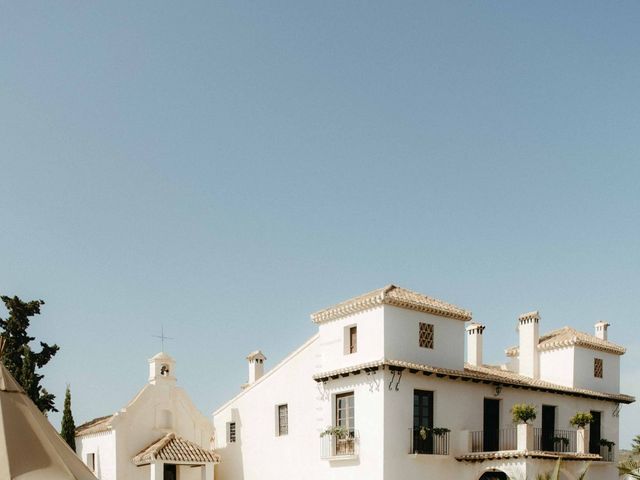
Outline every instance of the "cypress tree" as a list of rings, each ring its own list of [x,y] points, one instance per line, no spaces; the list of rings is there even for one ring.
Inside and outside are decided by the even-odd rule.
[[[65,396],[63,414],[61,428],[61,435],[68,445],[75,451],[75,425],[71,409],[71,397],[70,388],[68,384],[67,386]]]
[[[24,302],[18,297],[0,296],[10,316],[5,319],[0,318],[0,334],[5,340],[5,349],[3,357],[3,363],[16,380],[22,385],[27,394],[40,410],[45,414],[50,411],[57,411],[54,405],[55,396],[42,387],[40,383],[44,376],[36,372],[49,362],[59,349],[57,345],[50,345],[40,341],[41,350],[37,352],[31,349],[30,344],[36,338],[28,335],[28,328],[30,324],[30,318],[40,313],[40,308],[45,301],[39,300]]]

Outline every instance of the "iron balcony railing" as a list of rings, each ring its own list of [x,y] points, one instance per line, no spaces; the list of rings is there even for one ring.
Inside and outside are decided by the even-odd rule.
[[[359,432],[356,430],[351,430],[344,435],[330,434],[323,435],[321,438],[321,458],[326,459],[345,457],[353,457],[359,455]]]
[[[601,455],[603,461],[612,462],[614,461],[614,451],[613,447],[604,446],[600,446],[600,457]]]
[[[480,452],[505,451],[517,449],[517,430],[513,427],[500,429],[476,431],[471,432],[471,447],[473,453]]]
[[[439,428],[433,429],[422,427],[409,428],[409,437],[410,443],[409,454],[449,455],[450,431],[444,428]]]
[[[534,450],[562,453],[575,452],[577,451],[577,430],[547,430],[540,428],[534,428]]]

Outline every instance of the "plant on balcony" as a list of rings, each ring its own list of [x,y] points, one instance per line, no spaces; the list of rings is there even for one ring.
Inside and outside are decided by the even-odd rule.
[[[519,423],[524,424],[528,423],[536,418],[537,416],[536,408],[532,405],[521,403],[523,404],[515,404],[511,410],[513,422],[517,424]]]
[[[579,428],[583,428],[594,421],[592,414],[588,412],[577,412],[569,421],[570,425]]]
[[[429,432],[431,432],[435,437],[439,437],[444,435],[450,432],[450,429],[443,427],[434,427],[420,426],[418,428],[418,432],[422,440],[426,440]]]
[[[348,438],[349,434],[349,430],[345,427],[341,426],[327,426],[325,430],[320,433],[320,437],[329,436],[333,436],[339,439],[344,439]]]
[[[554,436],[552,439],[552,440],[554,444],[559,444],[562,446],[567,447],[569,444],[570,443],[568,438],[561,436]]]
[[[615,446],[615,442],[609,440],[605,438],[601,438],[603,439],[600,439],[599,444],[600,446],[608,448],[610,450]]]

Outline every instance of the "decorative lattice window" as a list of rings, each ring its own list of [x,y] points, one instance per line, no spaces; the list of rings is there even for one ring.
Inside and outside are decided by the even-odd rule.
[[[228,430],[228,442],[231,443],[235,443],[236,441],[236,424],[235,422],[231,422],[227,424]]]
[[[603,378],[603,360],[599,358],[595,358],[594,361],[594,377],[599,378]]]
[[[434,328],[433,324],[431,324],[420,322],[419,325],[419,343],[420,347],[434,349]]]
[[[278,405],[278,436],[288,435],[288,404]]]

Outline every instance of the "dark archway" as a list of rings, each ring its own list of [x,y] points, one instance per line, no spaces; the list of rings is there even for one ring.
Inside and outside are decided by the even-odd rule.
[[[504,472],[498,471],[494,471],[496,472],[486,472],[481,476],[479,480],[509,480],[509,478]]]

